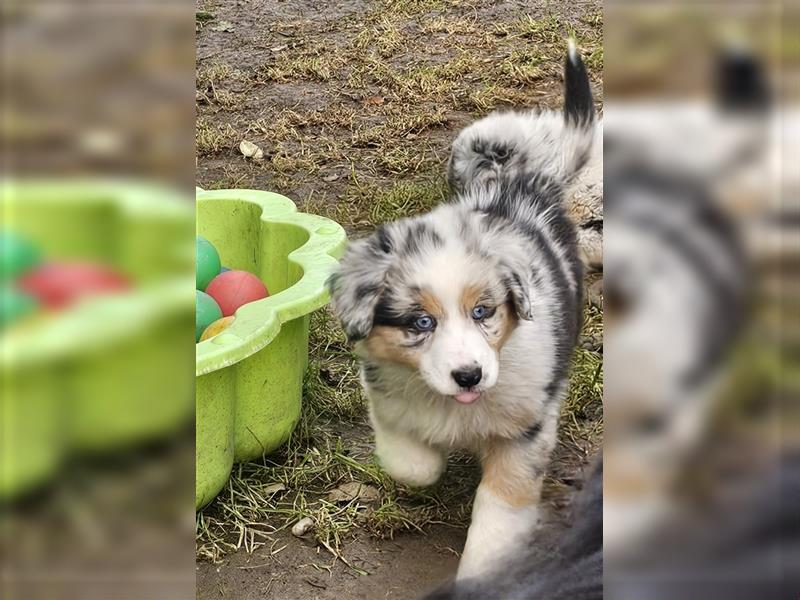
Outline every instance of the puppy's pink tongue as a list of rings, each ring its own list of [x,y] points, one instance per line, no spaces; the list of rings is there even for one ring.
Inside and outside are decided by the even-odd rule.
[[[457,393],[453,397],[459,402],[465,404],[470,404],[477,400],[481,393],[477,391],[465,391]]]

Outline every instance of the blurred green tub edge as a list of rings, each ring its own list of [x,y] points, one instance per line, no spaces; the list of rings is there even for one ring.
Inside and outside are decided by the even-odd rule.
[[[244,306],[237,311],[234,323],[223,333],[196,346],[196,506],[200,508],[212,500],[224,486],[234,463],[258,458],[274,450],[287,440],[300,418],[303,378],[307,367],[309,314],[327,304],[329,297],[325,283],[344,251],[347,240],[342,226],[326,218],[299,212],[292,200],[274,193],[251,190],[223,190],[205,191],[197,189],[197,233],[210,240],[219,250],[224,266],[253,272],[266,282],[271,292],[271,297]]]
[[[192,380],[186,371],[190,351],[183,332],[192,323],[193,292],[189,283],[193,278],[192,203],[169,188],[125,180],[0,180],[0,210],[2,226],[33,238],[46,257],[62,260],[76,259],[106,261],[134,279],[138,285],[131,294],[85,300],[49,320],[46,326],[0,333],[3,384],[0,406],[0,501],[29,493],[55,476],[68,454],[83,452],[106,452],[169,436],[191,421]]]

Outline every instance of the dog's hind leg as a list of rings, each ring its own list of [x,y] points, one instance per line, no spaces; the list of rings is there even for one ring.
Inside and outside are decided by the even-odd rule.
[[[510,555],[519,550],[530,541],[532,532],[539,525],[539,503],[542,480],[554,439],[554,431],[545,435],[537,427],[532,435],[513,440],[496,440],[487,445],[482,454],[482,478],[476,494],[471,522],[465,547],[458,569],[458,580],[482,575],[500,569]]]
[[[434,484],[440,477],[446,467],[446,457],[444,452],[440,449],[427,444],[404,433],[396,431],[383,425],[373,415],[372,422],[375,433],[376,447],[375,453],[381,466],[392,478],[401,483],[414,487],[424,487]]]

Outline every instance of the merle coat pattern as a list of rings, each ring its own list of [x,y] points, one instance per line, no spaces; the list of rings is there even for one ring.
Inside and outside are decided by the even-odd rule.
[[[474,502],[473,517],[459,571],[461,579],[486,572],[501,563],[517,541],[526,539],[537,525],[541,481],[555,441],[560,404],[567,387],[568,369],[581,322],[582,272],[573,225],[566,217],[563,204],[565,190],[585,162],[593,143],[594,110],[588,76],[578,53],[572,48],[565,62],[566,93],[564,114],[545,112],[527,119],[527,129],[506,135],[507,114],[493,114],[465,129],[455,142],[449,171],[456,191],[453,200],[424,215],[383,225],[369,238],[352,243],[330,282],[333,308],[362,360],[362,380],[368,397],[378,460],[391,477],[410,486],[431,486],[444,471],[448,451],[457,447],[471,450],[480,456],[483,474]]]

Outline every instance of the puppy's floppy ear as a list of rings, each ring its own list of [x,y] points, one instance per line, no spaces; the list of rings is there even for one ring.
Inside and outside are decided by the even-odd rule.
[[[525,262],[511,259],[500,263],[501,276],[517,315],[520,319],[527,320],[532,320],[533,316],[531,300],[532,275],[529,266]]]
[[[395,252],[395,244],[389,226],[382,226],[370,237],[350,244],[340,264],[340,268],[327,280],[332,299],[332,309],[341,322],[346,334],[351,341],[357,341],[365,338],[371,330],[376,306],[384,290],[386,275],[391,265]]]

